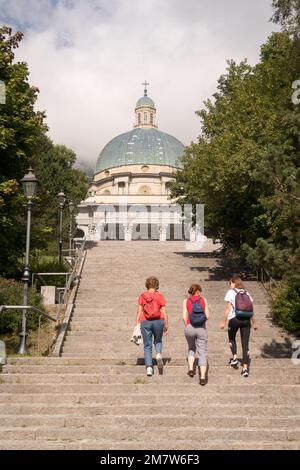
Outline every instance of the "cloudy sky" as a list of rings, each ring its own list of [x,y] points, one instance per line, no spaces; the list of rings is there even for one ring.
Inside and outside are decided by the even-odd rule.
[[[202,107],[203,101],[215,92],[218,77],[225,71],[227,58],[242,61],[245,57],[252,65],[257,62],[261,45],[276,27],[269,20],[272,14],[271,0],[0,0],[0,22],[11,25],[14,30],[20,30],[26,34],[15,57],[28,63],[31,75],[30,82],[40,88],[40,93],[37,108],[46,111],[51,138],[57,143],[62,143],[74,149],[80,161],[94,168],[98,154],[106,143],[117,134],[131,130],[134,120],[134,107],[137,100],[143,93],[142,81],[150,81],[149,96],[154,99],[157,109],[157,122],[160,129],[177,137],[186,145],[197,138],[200,132],[200,121],[194,112]]]

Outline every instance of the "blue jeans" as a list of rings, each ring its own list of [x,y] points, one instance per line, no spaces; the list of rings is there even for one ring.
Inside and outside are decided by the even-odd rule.
[[[164,328],[164,320],[144,320],[141,324],[141,332],[143,337],[144,351],[144,355],[145,363],[146,367],[152,366],[152,337],[154,338],[154,342],[156,353],[162,353],[162,339]]]

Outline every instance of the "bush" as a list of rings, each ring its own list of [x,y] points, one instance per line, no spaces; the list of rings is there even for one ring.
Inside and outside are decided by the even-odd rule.
[[[14,280],[2,278],[0,276],[0,305],[23,305],[23,283]],[[4,310],[0,315],[0,334],[9,333],[20,333],[22,322],[22,310]],[[44,311],[41,295],[36,292],[35,288],[29,289],[28,303]],[[39,315],[32,313],[28,313],[27,318],[27,329],[35,329],[38,327],[39,319]]]
[[[277,288],[273,290],[272,295],[272,304],[271,302],[273,315],[275,319],[279,324],[290,332],[300,336],[300,283],[296,282],[292,283],[283,282],[277,285]]]

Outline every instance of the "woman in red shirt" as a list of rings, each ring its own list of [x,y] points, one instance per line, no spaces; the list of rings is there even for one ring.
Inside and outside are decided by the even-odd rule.
[[[138,306],[136,320],[136,324],[140,323],[144,346],[144,354],[147,376],[152,376],[153,372],[152,347],[152,343],[153,341],[156,351],[156,359],[158,367],[162,367],[163,363],[162,356],[162,339],[163,333],[168,334],[168,318],[166,308],[166,302],[164,297],[158,290],[159,286],[159,282],[157,278],[152,276],[147,279],[145,285],[147,291],[141,294],[138,300]]]
[[[195,356],[197,353],[198,359],[198,364],[200,367],[200,383],[203,387],[206,383],[207,359],[207,344],[208,338],[206,326],[206,322],[209,318],[208,304],[205,298],[201,296],[202,289],[199,284],[192,284],[188,291],[191,296],[183,301],[183,319],[185,326],[185,334],[188,345],[188,361],[189,369],[188,373],[192,378],[194,375],[194,368]]]

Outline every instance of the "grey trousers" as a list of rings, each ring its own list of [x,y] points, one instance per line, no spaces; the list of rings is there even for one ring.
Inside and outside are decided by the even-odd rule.
[[[197,355],[199,359],[198,366],[207,366],[207,346],[208,336],[206,328],[201,328],[203,327],[195,328],[190,324],[185,327],[185,335],[188,345],[189,350],[188,351],[188,356],[193,356]]]

